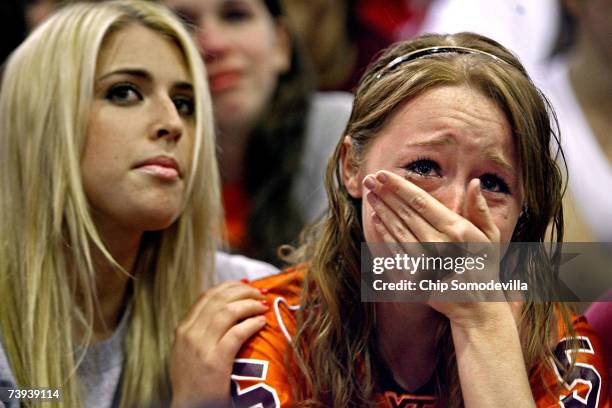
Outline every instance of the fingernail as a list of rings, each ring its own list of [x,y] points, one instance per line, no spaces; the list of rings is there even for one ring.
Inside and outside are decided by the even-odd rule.
[[[259,289],[260,293],[262,294],[266,294],[268,293],[268,289],[266,288],[261,288],[263,289]]]
[[[373,214],[372,218],[374,223],[378,224],[382,224],[382,221],[376,213],[373,213]]]
[[[239,280],[241,281],[239,282],[248,283],[251,281],[247,278],[243,278]]]
[[[376,182],[374,180],[372,176],[367,176],[364,180],[364,186],[368,189],[370,190],[374,190],[376,186]]]
[[[377,173],[376,177],[379,182],[384,184],[385,183],[388,181],[388,178],[386,174],[384,173],[378,172],[380,173]]]
[[[261,303],[261,304],[265,306],[268,306],[269,304],[267,300],[263,300],[259,302]]]
[[[378,197],[373,193],[371,192],[367,194],[367,200],[373,205],[377,203],[378,201]]]
[[[481,184],[480,180],[479,180],[476,186],[476,191],[478,195],[482,195]]]

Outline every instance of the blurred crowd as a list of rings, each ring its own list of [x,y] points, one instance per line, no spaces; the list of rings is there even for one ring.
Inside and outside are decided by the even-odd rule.
[[[275,248],[282,243],[295,242],[299,230],[319,213],[325,196],[321,188],[326,160],[350,113],[350,93],[369,62],[383,49],[394,42],[425,32],[449,33],[471,31],[486,35],[507,46],[517,54],[556,109],[568,170],[569,191],[566,195],[566,241],[612,241],[612,139],[609,135],[612,104],[612,6],[605,0],[482,1],[478,0],[285,0],[279,10],[267,10],[273,20],[270,29],[281,30],[286,42],[282,65],[272,66],[274,49],[249,49],[261,31],[246,32],[240,16],[226,13],[240,13],[241,1],[187,0],[167,0],[167,4],[181,14],[197,33],[196,37],[210,72],[224,69],[226,57],[242,53],[255,64],[260,58],[269,77],[254,88],[250,110],[241,118],[234,105],[239,104],[221,88],[228,75],[211,82],[216,114],[228,242],[234,250],[278,264]],[[1,59],[5,59],[29,32],[63,2],[56,0],[15,0],[2,3],[3,34]],[[243,2],[264,5],[264,0]]]

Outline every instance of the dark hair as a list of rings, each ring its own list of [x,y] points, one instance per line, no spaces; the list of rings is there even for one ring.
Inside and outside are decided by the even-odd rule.
[[[9,2],[2,2],[0,5],[0,13],[4,18],[3,24],[4,24],[2,40],[0,44],[0,64],[3,64],[13,50],[26,38],[27,32],[25,17],[25,5],[23,0],[13,0]]]
[[[569,9],[565,3],[562,0],[559,4],[560,9],[557,34],[549,57],[552,58],[565,53],[573,47],[576,40],[577,26],[576,18]]]
[[[273,17],[278,17],[284,14],[280,3],[278,0],[265,0],[265,4],[268,10]]]
[[[295,241],[305,221],[292,194],[295,181],[295,175],[299,173],[303,152],[306,123],[309,107],[309,97],[312,90],[310,72],[302,54],[298,39],[291,32],[291,58],[289,70],[280,76],[275,92],[255,129],[250,136],[246,150],[245,175],[245,188],[251,203],[250,213],[248,219],[246,248],[237,248],[245,254],[277,265],[281,263],[277,255],[277,248],[281,245]],[[266,7],[273,16],[277,24],[287,24],[283,19],[281,23],[282,10],[278,0],[265,0]]]

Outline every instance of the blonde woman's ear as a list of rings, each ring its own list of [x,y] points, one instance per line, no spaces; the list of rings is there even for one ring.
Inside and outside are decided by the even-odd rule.
[[[344,138],[341,150],[340,161],[341,159],[342,179],[343,183],[349,194],[354,198],[362,198],[363,193],[362,190],[362,178],[360,169],[353,156],[353,150],[352,148],[353,140],[351,136],[347,134]]]

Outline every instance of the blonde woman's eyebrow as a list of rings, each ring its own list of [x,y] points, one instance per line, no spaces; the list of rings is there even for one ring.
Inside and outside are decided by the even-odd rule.
[[[138,69],[127,68],[121,69],[114,70],[105,74],[98,78],[96,82],[101,82],[111,77],[119,75],[125,75],[134,77],[139,78],[146,81],[153,81],[152,75],[147,71],[143,69]],[[173,84],[173,88],[177,90],[193,92],[194,87],[192,83],[185,81],[180,80]]]
[[[193,92],[194,88],[192,84],[188,82],[186,82],[180,81],[182,82],[177,82],[174,86],[174,87],[176,90],[187,91]]]
[[[105,74],[101,76],[98,80],[99,81],[105,80],[106,78],[111,77],[117,75],[127,75],[136,77],[141,78],[147,80],[151,80],[152,78],[151,74],[147,71],[142,69],[136,69],[126,68],[124,69],[120,69],[114,70]]]

